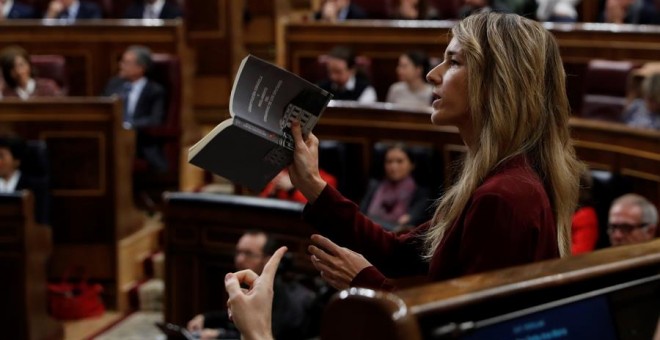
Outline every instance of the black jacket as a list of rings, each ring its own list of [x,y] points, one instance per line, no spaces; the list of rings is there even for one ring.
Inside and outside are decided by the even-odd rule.
[[[182,12],[180,8],[176,4],[166,1],[159,15],[159,19],[174,19],[182,17]],[[131,19],[139,19],[143,18],[144,8],[145,10],[145,5],[143,1],[135,1],[127,9],[124,14],[124,18]]]

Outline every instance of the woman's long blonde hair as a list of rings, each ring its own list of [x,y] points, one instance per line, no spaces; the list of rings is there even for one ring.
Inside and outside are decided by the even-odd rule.
[[[468,73],[469,108],[474,129],[477,133],[474,144],[468,149],[460,176],[455,184],[438,200],[431,227],[425,236],[426,258],[430,259],[441,241],[446,231],[461,214],[473,193],[489,174],[503,162],[517,155],[526,155],[528,161],[543,182],[556,219],[559,250],[561,257],[570,254],[571,218],[577,203],[580,172],[583,166],[576,158],[569,132],[568,124],[570,108],[565,91],[565,75],[557,44],[552,35],[538,23],[517,15],[490,12],[472,15],[463,20],[452,29],[452,35],[462,47]]]

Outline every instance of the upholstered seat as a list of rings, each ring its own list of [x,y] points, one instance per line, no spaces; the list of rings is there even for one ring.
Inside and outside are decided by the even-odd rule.
[[[152,140],[156,140],[162,149],[169,168],[165,173],[154,173],[149,170],[149,165],[145,159],[135,158],[133,169],[135,188],[138,192],[148,193],[151,198],[158,200],[162,191],[177,189],[178,187],[181,128],[180,121],[182,101],[181,73],[180,59],[176,56],[167,54],[152,54],[153,65],[148,77],[164,87],[167,99],[165,116],[162,126],[143,128],[138,132]]]
[[[36,77],[50,79],[56,82],[64,96],[68,93],[69,77],[66,65],[66,59],[60,55],[31,55],[30,60]]]
[[[592,118],[613,121],[620,121],[621,114],[627,103],[627,93],[629,76],[635,65],[629,61],[591,60],[586,71],[584,82],[584,92],[581,117]]]

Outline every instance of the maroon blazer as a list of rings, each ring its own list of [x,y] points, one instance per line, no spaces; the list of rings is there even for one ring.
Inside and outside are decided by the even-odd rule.
[[[35,89],[30,97],[43,97],[60,96],[62,95],[59,87],[53,80],[44,78],[35,78]],[[8,88],[5,83],[5,86],[2,91],[3,97],[19,97],[14,88]]]
[[[489,175],[473,194],[460,216],[448,229],[430,261],[426,261],[421,257],[424,253],[422,236],[430,226],[430,222],[425,223],[408,233],[399,235],[386,231],[360,213],[358,207],[328,185],[313,204],[305,207],[304,218],[322,233],[340,245],[359,252],[375,266],[366,268],[357,275],[350,285],[377,289],[394,290],[394,283],[386,277],[392,278],[421,275],[425,274],[430,281],[438,281],[475,273],[559,257],[555,218],[547,195],[542,182],[523,156],[519,156],[507,161]]]

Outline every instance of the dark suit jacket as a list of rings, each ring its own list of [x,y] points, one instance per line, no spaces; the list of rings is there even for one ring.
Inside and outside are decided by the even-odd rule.
[[[345,17],[346,20],[355,19],[368,19],[368,15],[367,14],[361,7],[356,4],[350,2],[349,6],[346,18]],[[315,18],[320,20],[322,15],[321,11],[320,11],[315,14]]]
[[[168,165],[160,144],[158,140],[143,132],[140,128],[154,127],[159,126],[164,123],[165,111],[165,92],[163,87],[158,83],[148,80],[141,93],[136,104],[133,114],[132,125],[137,131],[137,138],[136,145],[137,157],[144,159],[149,163],[152,168],[162,172],[168,170]],[[125,80],[118,77],[114,77],[108,83],[104,92],[104,96],[116,95],[121,96],[124,88]]]
[[[80,1],[80,5],[75,19],[98,19],[102,18],[102,10],[97,4],[92,2]]]
[[[166,1],[160,13],[159,18],[162,19],[174,19],[182,17],[182,12],[180,8],[176,4]],[[131,19],[139,19],[143,18],[143,16],[145,5],[143,1],[136,1],[130,5],[124,14],[124,18]]]
[[[35,219],[37,223],[44,224],[49,224],[50,206],[50,199],[48,189],[48,181],[47,177],[41,178],[26,175],[23,172],[20,177],[15,190],[17,191],[28,190],[33,193],[35,204]]]
[[[140,95],[133,114],[133,126],[137,128],[154,126],[158,126],[162,124],[165,116],[165,92],[162,86],[155,82],[148,80]],[[105,96],[117,95],[121,96],[124,88],[125,80],[118,77],[113,77],[108,83],[104,92]]]
[[[29,19],[36,18],[36,14],[34,10],[31,6],[17,2],[15,1],[7,16],[7,19]]]

